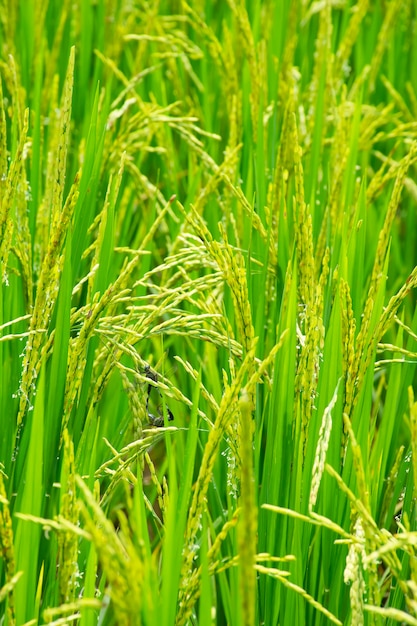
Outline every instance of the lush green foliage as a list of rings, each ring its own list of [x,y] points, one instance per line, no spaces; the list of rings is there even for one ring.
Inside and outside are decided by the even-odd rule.
[[[417,404],[413,394],[417,359],[416,270],[417,49],[415,4],[410,0],[348,0],[180,1],[3,0],[1,4],[0,99],[0,423],[0,608],[2,624],[167,625],[417,624],[416,482],[417,478]]]

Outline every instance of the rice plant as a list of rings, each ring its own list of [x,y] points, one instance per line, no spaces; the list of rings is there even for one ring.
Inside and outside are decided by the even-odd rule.
[[[47,2],[9,0],[0,4],[0,423],[0,615],[2,624],[156,625],[417,625],[417,407],[416,392],[417,336],[416,292],[417,282],[416,176],[417,166],[417,12],[412,0],[322,0],[204,1],[166,0]]]

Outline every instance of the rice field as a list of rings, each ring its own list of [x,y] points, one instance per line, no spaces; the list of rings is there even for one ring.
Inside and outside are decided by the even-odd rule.
[[[417,310],[417,9],[413,0],[156,0],[0,1],[0,625],[161,626],[240,626],[417,625]]]

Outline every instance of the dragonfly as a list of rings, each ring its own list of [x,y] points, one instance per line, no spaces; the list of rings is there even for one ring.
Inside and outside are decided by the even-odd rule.
[[[164,415],[163,408],[159,402],[157,407],[158,415],[153,414],[150,410],[149,406],[152,390],[159,395],[162,399],[162,395],[158,388],[157,388],[149,382],[147,390],[146,405],[146,412],[149,419],[150,424],[157,427],[164,427]],[[156,372],[151,369],[149,365],[145,365],[145,377],[157,384],[158,381],[158,376]],[[172,412],[169,407],[165,404],[166,413],[168,421],[174,421],[174,416]]]

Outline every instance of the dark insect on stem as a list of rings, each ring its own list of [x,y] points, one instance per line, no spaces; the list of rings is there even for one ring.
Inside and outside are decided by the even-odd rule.
[[[158,407],[158,417],[149,411],[149,403],[151,392],[154,387],[155,386],[149,383],[148,385],[146,403],[146,411],[151,425],[158,427],[164,427],[164,417],[162,407]],[[157,384],[158,376],[156,372],[151,369],[149,365],[146,365],[145,370],[145,376]],[[165,407],[168,421],[174,420],[174,416],[172,412],[166,404]],[[157,388],[156,391],[161,398],[162,398],[161,392]]]

